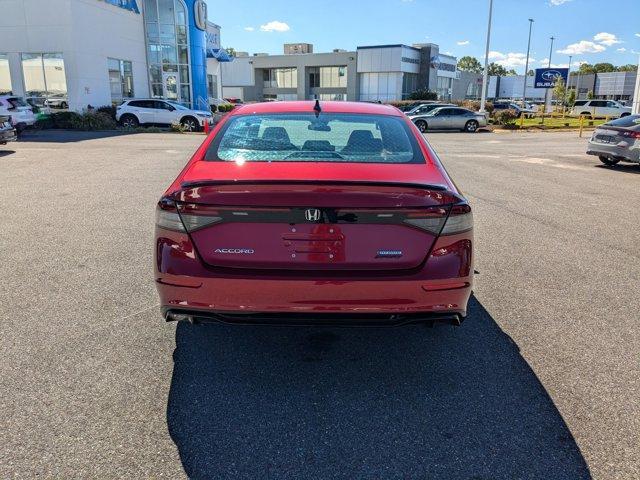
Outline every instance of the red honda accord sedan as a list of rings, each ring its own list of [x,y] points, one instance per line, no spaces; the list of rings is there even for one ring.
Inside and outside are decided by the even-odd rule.
[[[207,321],[238,324],[323,325],[397,325],[440,322],[459,324],[465,317],[473,277],[472,220],[471,207],[446,172],[432,148],[409,119],[396,108],[379,104],[311,101],[250,104],[236,108],[216,126],[160,200],[157,207],[155,250],[155,278],[165,320]]]

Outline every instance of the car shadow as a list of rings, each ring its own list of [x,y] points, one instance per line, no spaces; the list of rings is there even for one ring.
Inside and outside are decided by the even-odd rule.
[[[634,163],[618,163],[618,164],[610,166],[599,164],[594,165],[595,167],[611,171],[623,173],[640,174],[640,164]]]
[[[1,146],[0,148],[0,157],[2,157],[10,155],[16,153],[15,150],[2,150]]]
[[[174,367],[167,408],[168,428],[189,478],[313,478],[378,479],[382,478],[467,479],[589,479],[591,474],[575,442],[556,407],[510,337],[505,334],[476,299],[471,298],[469,316],[461,327],[437,326],[432,329],[418,326],[393,329],[355,329],[244,327],[181,324],[177,325]]]
[[[19,137],[19,141],[32,142],[57,143],[73,143],[91,140],[129,135],[133,135],[143,132],[120,130],[94,131],[60,130],[54,129],[49,129],[47,130],[25,130]]]

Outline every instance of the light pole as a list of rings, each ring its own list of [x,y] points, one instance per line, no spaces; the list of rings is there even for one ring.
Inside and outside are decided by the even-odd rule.
[[[482,93],[481,97],[480,112],[483,113],[485,112],[485,107],[487,95],[488,71],[488,59],[490,44],[490,39],[492,16],[492,8],[493,0],[489,0],[489,12],[487,34],[485,54],[485,61],[483,75]]]
[[[530,24],[529,27],[528,43],[526,60],[524,76],[524,82],[522,100],[522,105],[525,109],[526,93],[528,74],[529,59],[530,51],[530,44],[531,40],[532,26],[534,19],[530,18],[528,20]]]
[[[547,87],[545,90],[545,107],[544,112],[546,113],[547,110],[550,110],[549,90]],[[552,67],[551,66],[551,61],[553,46],[554,40],[554,36],[550,37],[551,43],[549,56],[548,61],[548,68]],[[542,119],[542,124],[544,124],[544,114],[543,112]]]
[[[567,81],[565,87],[563,98],[563,117],[564,117],[566,106],[566,101],[567,93],[569,88],[570,80],[571,67],[572,61],[572,57],[570,54],[569,59]]]
[[[632,108],[632,114],[640,114],[640,58],[639,56],[638,68],[636,78]]]

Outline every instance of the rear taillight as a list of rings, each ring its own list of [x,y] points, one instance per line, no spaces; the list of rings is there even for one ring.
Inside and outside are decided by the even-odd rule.
[[[161,228],[183,232],[193,232],[204,227],[220,222],[223,219],[217,215],[217,211],[213,210],[206,206],[198,206],[191,204],[181,205],[179,209],[174,201],[168,198],[162,198],[158,204],[156,211],[156,225]]]
[[[470,205],[463,204],[453,206],[448,216],[446,210],[442,208],[436,208],[428,209],[423,211],[407,212],[402,222],[437,235],[450,235],[464,232],[472,229],[473,225],[473,220]]]
[[[628,138],[640,139],[640,132],[638,131],[625,131],[621,133],[621,136]]]
[[[156,210],[156,225],[157,227],[169,230],[184,232],[186,231],[184,226],[177,211],[175,203],[173,200],[166,198],[162,198],[158,204]]]
[[[440,233],[447,216],[447,211],[442,208],[434,208],[421,211],[409,212],[406,213],[402,223],[404,223],[436,235]]]
[[[440,235],[449,235],[461,233],[471,230],[473,227],[473,218],[470,206],[466,204],[458,205],[453,206]]]

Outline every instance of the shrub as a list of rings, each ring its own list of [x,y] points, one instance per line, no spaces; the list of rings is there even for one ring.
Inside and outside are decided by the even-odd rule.
[[[425,88],[419,89],[410,94],[408,98],[410,100],[437,100],[437,96],[436,92],[433,92]]]
[[[70,129],[74,128],[73,124],[75,123],[80,116],[78,113],[71,111],[65,111],[61,112],[52,113],[50,116],[53,125],[52,128],[65,129]]]
[[[180,133],[184,133],[186,130],[186,128],[179,122],[173,122],[170,127],[172,132]]]
[[[98,107],[94,112],[107,114],[109,116],[115,121],[116,119],[116,106],[111,105],[109,106],[104,106]]]
[[[504,125],[506,126],[515,124],[515,122],[518,117],[518,115],[516,111],[512,109],[503,110],[497,111],[494,115],[494,119],[496,124],[500,125]]]
[[[225,103],[227,104],[219,104],[217,108],[218,112],[223,113],[228,112],[234,109],[234,105],[229,103]]]
[[[94,112],[93,111],[79,115],[71,120],[71,129],[90,131],[101,130],[109,130],[116,129],[117,126],[115,120],[105,113],[101,112]]]
[[[41,116],[43,117],[37,119],[35,124],[35,128],[41,130],[56,128],[53,121],[50,115],[47,116]]]

